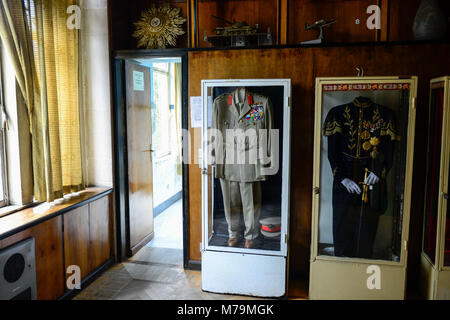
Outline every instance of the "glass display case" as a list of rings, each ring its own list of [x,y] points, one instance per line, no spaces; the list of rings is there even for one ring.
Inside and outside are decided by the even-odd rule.
[[[318,78],[316,85],[316,105],[313,198],[312,241],[310,283],[310,298],[315,299],[404,299],[408,234],[415,124],[415,102],[417,77],[359,77],[355,78]]]
[[[267,297],[280,297],[286,294],[286,266],[288,239],[290,168],[290,106],[291,85],[288,79],[265,79],[261,80],[202,80],[203,120],[202,170],[203,228],[202,251],[202,289],[209,292],[239,294]]]
[[[427,167],[424,203],[424,220],[423,247],[421,259],[421,276],[420,283],[423,296],[429,299],[450,299],[450,215],[448,203],[448,199],[450,148],[449,130],[450,86],[450,77],[443,77],[432,80],[430,86],[430,96],[428,136]]]

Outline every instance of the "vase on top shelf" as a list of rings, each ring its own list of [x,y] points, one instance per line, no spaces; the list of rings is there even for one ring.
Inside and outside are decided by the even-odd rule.
[[[446,38],[448,21],[440,5],[439,4],[439,0],[422,0],[415,18],[413,28],[413,34],[414,40],[443,40]]]

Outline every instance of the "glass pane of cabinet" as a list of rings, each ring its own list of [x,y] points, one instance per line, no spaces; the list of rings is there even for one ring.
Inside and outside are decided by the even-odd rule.
[[[405,177],[407,164],[408,132],[411,91],[410,83],[397,80],[390,81],[362,80],[355,79],[352,81],[324,82],[320,89],[322,130],[320,138],[321,144],[320,167],[320,196],[318,226],[318,241],[317,252],[318,256],[332,256],[344,258],[375,259],[400,262],[402,233],[404,217]]]
[[[444,266],[450,266],[450,206],[448,202],[448,195],[447,193],[446,200],[447,204],[447,208],[445,216],[445,222],[446,228],[445,232],[444,259]],[[450,184],[450,170],[449,172],[448,182],[447,186],[449,186]]]
[[[443,109],[444,105],[443,100],[444,90],[443,83],[437,84],[431,91],[430,103],[429,120],[428,148],[427,159],[426,193],[424,206],[425,208],[425,223],[423,250],[434,265],[436,254],[437,232],[438,217],[439,193],[440,186],[441,154],[443,122]]]
[[[287,142],[283,144],[285,124],[285,97],[286,91],[284,85],[268,85],[258,86],[257,82],[247,86],[213,86],[208,88],[208,106],[206,114],[207,133],[207,199],[203,200],[207,210],[207,246],[228,250],[263,250],[273,252],[282,252],[282,234],[286,234],[287,226],[283,221],[287,221],[287,213],[283,204],[283,175],[289,174],[283,166]]]

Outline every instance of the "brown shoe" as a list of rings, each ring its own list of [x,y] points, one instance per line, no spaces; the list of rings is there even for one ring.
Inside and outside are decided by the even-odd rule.
[[[254,241],[252,240],[246,240],[245,243],[245,247],[246,249],[250,249],[254,248]]]
[[[237,238],[229,238],[228,243],[228,247],[233,247],[237,246],[238,240]]]

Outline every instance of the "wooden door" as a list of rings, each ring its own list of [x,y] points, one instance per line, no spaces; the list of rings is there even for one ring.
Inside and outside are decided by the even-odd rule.
[[[151,79],[150,68],[144,66],[135,62],[126,61],[126,74],[127,146],[128,170],[128,231],[129,243],[128,254],[132,256],[145,245],[152,240],[154,233],[153,208],[153,194],[152,153],[151,155],[152,143],[151,108],[151,88],[150,83]]]

